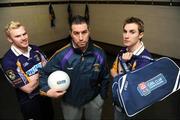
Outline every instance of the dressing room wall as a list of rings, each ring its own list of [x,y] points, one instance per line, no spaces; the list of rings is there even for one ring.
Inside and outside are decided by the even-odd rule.
[[[180,6],[172,6],[150,5],[146,5],[130,4],[88,4],[89,8],[90,21],[90,25],[92,38],[97,40],[101,42],[108,43],[114,45],[123,46],[121,41],[122,37],[122,24],[125,18],[131,16],[135,16],[140,18],[144,21],[145,25],[145,34],[143,40],[146,47],[153,53],[157,54],[176,58],[180,59],[179,49],[180,51],[180,39],[179,41],[180,36],[179,32],[180,24]],[[22,22],[27,28],[30,36],[31,43],[38,45],[43,45],[49,43],[62,39],[68,35],[68,23],[67,4],[55,4],[53,6],[56,16],[56,27],[51,29],[48,11],[48,5],[23,6],[15,7],[1,7],[0,10],[0,45],[0,57],[2,57],[5,52],[9,48],[9,44],[6,40],[4,33],[4,26],[11,20],[18,20]],[[73,15],[77,14],[84,15],[85,8],[85,4],[77,3],[73,3],[71,6],[73,13]]]
[[[38,46],[42,45],[56,41],[67,36],[69,32],[68,30],[67,11],[67,5],[65,4],[58,4],[53,6],[56,17],[55,24],[56,26],[52,28],[50,25],[50,21],[49,17],[48,8],[49,5],[41,5],[27,6],[7,7],[0,7],[0,58],[2,58],[2,57],[7,50],[8,50],[10,45],[8,41],[7,42],[6,37],[4,33],[4,29],[5,25],[9,23],[12,20],[16,21],[20,21],[23,25],[24,24],[29,34],[30,42],[33,44],[40,45]]]
[[[159,54],[161,55],[168,56],[180,59],[180,55],[179,53],[180,49],[179,44],[180,46],[180,36],[179,32],[180,24],[180,7],[174,6],[170,6],[136,5],[132,5],[112,4],[89,4],[90,21],[91,29],[91,34],[93,38],[98,40],[102,42],[109,43],[114,45],[118,45],[122,46],[122,41],[121,43],[122,35],[122,25],[125,18],[131,16],[135,16],[140,18],[144,21],[145,25],[145,34],[143,40],[145,44],[146,48],[147,48],[153,53]],[[77,14],[84,14],[85,5],[79,4],[74,4],[73,7],[73,11]]]

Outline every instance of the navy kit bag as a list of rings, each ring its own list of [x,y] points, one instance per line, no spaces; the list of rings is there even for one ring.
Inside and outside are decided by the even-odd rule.
[[[112,88],[115,93],[118,97],[116,98],[121,106],[125,111],[128,116],[131,117],[135,115],[153,104],[164,99],[176,91],[180,88],[179,82],[180,78],[179,79],[180,73],[180,69],[176,63],[174,61],[167,57],[162,57],[141,68],[134,71],[127,71],[127,73],[123,75],[117,77],[114,79],[118,79],[113,84]]]

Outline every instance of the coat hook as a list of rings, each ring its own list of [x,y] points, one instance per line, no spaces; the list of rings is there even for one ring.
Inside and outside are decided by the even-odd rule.
[[[171,0],[170,1],[170,6],[174,5],[173,4],[173,1]]]
[[[153,0],[151,2],[152,6],[154,4]]]

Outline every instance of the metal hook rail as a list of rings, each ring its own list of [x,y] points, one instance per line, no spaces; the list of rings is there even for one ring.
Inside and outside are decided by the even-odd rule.
[[[50,3],[53,4],[70,4],[68,3],[75,4],[121,4],[138,5],[149,5],[166,6],[180,6],[180,2],[174,2],[173,0],[165,1],[156,1],[152,0],[146,1],[141,0],[143,1],[135,0],[130,1],[118,0],[120,1],[114,0],[116,1],[108,0],[95,0],[97,1],[91,0],[80,0],[72,1],[63,0],[59,1],[52,1],[36,2],[16,2],[4,3],[0,3],[0,7],[11,7],[26,6],[43,5],[49,5]]]

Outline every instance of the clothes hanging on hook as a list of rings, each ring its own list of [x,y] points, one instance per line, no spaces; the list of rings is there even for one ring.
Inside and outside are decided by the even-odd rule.
[[[72,11],[70,3],[68,3],[67,11],[68,13],[68,19],[69,25],[71,23],[72,15]]]
[[[55,27],[55,20],[56,18],[54,10],[51,3],[49,5],[49,13],[51,25],[51,27]]]
[[[84,17],[85,17],[88,23],[89,23],[90,18],[89,17],[89,8],[87,2],[85,8],[85,13]]]

